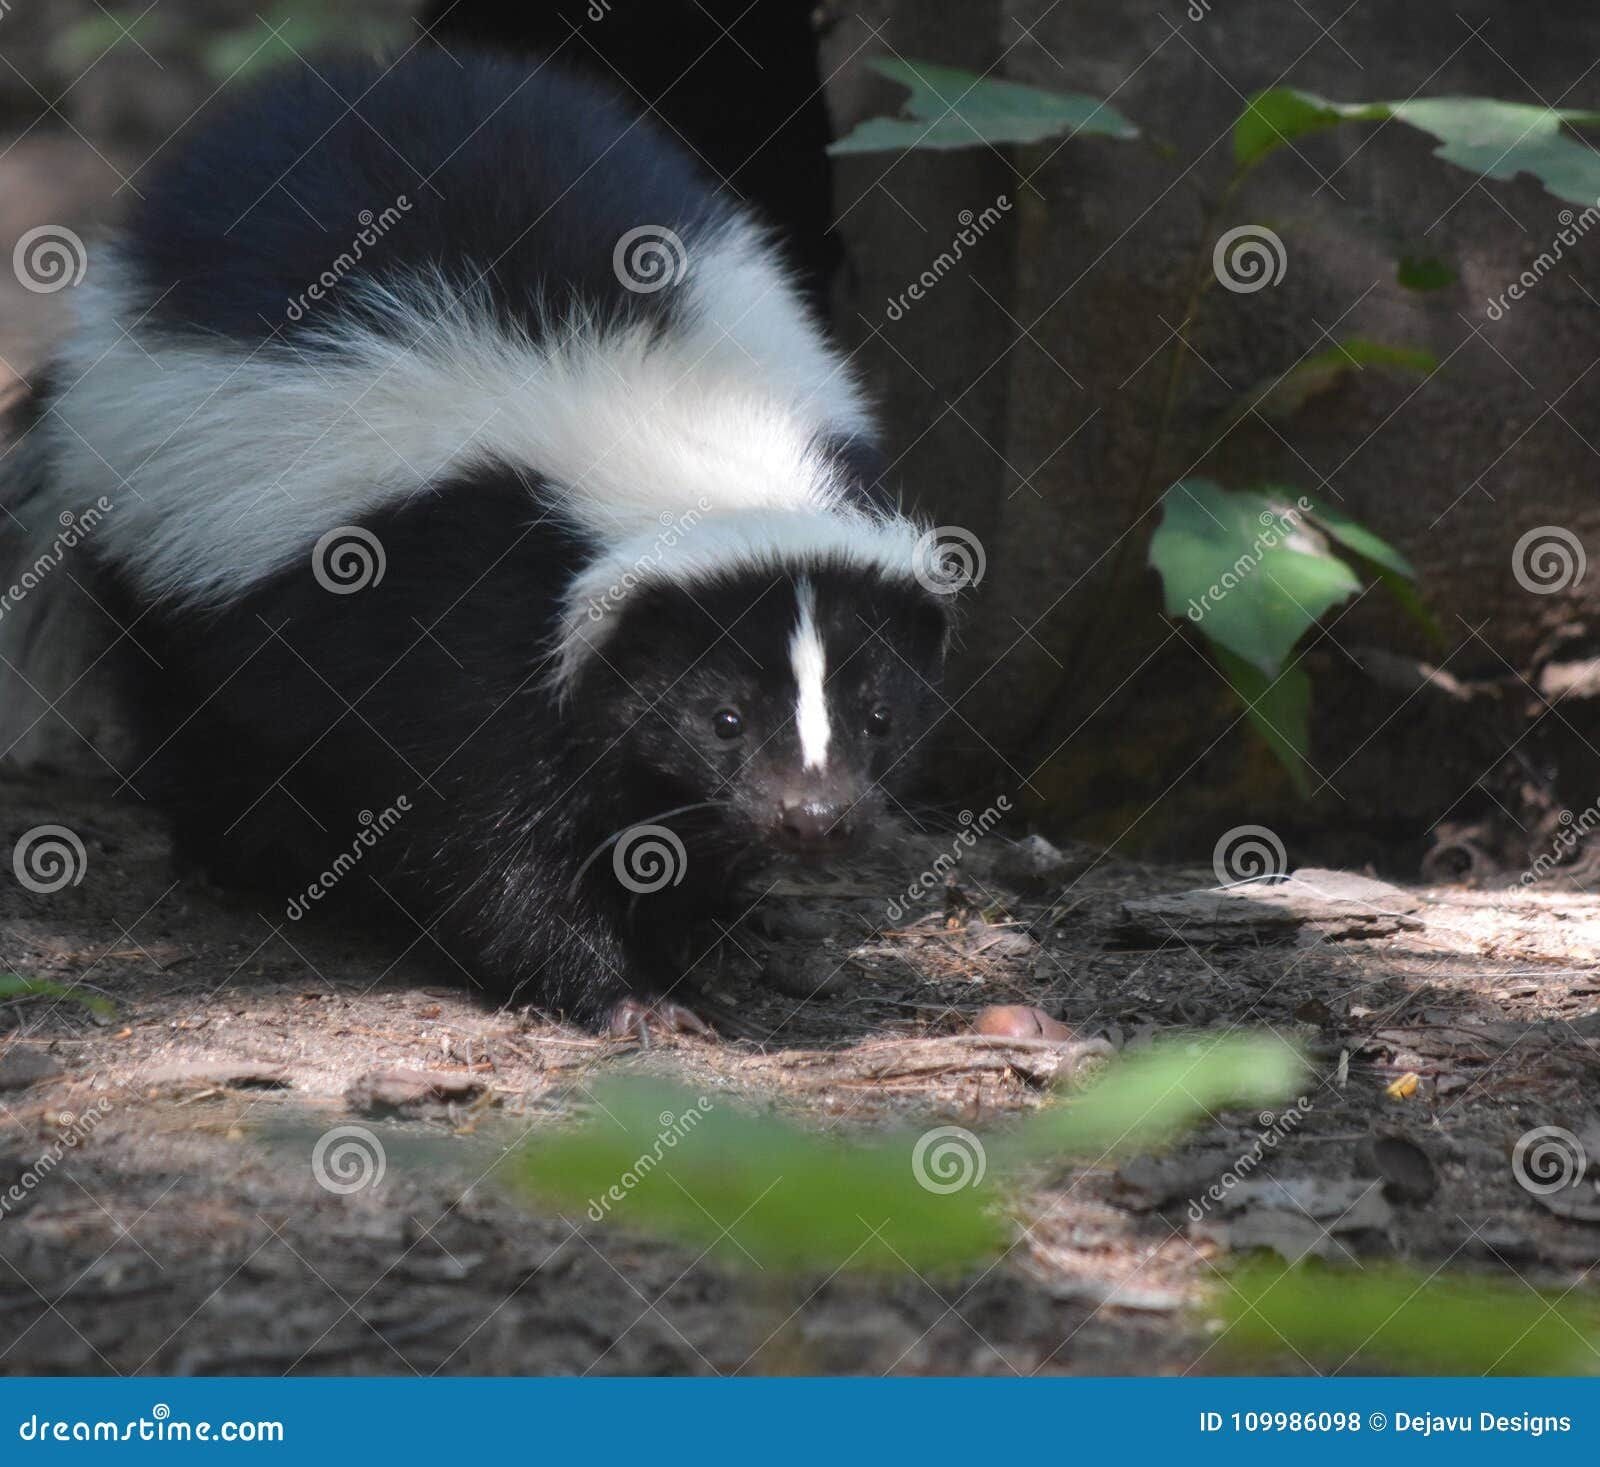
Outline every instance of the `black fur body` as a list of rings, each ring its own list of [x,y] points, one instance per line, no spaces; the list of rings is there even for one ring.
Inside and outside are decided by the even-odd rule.
[[[938,568],[919,559],[924,536],[871,485],[872,427],[844,366],[811,323],[760,229],[677,148],[602,92],[547,67],[421,53],[392,69],[346,62],[272,83],[176,153],[89,275],[103,278],[25,421],[16,516],[34,532],[103,489],[114,506],[85,545],[86,573],[58,586],[118,670],[136,745],[114,765],[126,788],[171,810],[181,852],[222,881],[269,894],[284,916],[351,899],[436,950],[445,969],[486,990],[602,1025],[624,1006],[672,994],[694,922],[727,904],[739,878],[774,848],[824,852],[877,815],[883,790],[926,728],[948,626]],[[683,281],[628,280],[620,241],[644,226],[682,243]]]

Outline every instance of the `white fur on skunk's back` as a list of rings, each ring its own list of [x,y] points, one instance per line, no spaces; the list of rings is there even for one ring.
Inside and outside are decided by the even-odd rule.
[[[308,350],[152,332],[141,325],[140,294],[107,256],[78,292],[79,326],[58,357],[63,390],[39,431],[47,435],[57,481],[81,494],[107,493],[120,507],[99,543],[145,593],[197,606],[222,604],[308,553],[321,534],[487,464],[527,470],[547,487],[529,514],[555,512],[589,549],[569,593],[559,668],[569,673],[604,635],[616,585],[644,560],[649,575],[686,579],[742,564],[829,555],[907,576],[914,572],[919,530],[907,520],[866,514],[825,446],[871,434],[869,415],[845,362],[827,346],[754,227],[728,226],[691,252],[683,299],[665,327],[603,325],[585,317],[547,320],[537,334],[509,326],[484,289],[433,274],[406,276],[402,287],[364,285],[356,312],[341,313]],[[663,548],[663,529],[683,520],[694,526]]]

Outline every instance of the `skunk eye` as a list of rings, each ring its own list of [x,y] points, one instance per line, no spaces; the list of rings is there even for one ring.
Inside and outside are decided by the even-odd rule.
[[[712,723],[713,731],[719,739],[730,740],[740,737],[744,730],[743,718],[736,709],[723,708],[713,715]]]
[[[892,717],[889,710],[885,707],[880,706],[873,709],[867,717],[867,732],[874,737],[884,737],[890,733],[892,726]]]

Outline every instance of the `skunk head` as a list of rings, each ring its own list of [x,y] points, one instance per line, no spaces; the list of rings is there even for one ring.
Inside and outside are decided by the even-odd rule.
[[[664,807],[714,801],[720,831],[734,839],[807,855],[834,850],[870,827],[883,802],[883,787],[903,766],[930,725],[947,631],[945,603],[912,578],[895,578],[866,567],[822,564],[811,568],[746,571],[695,584],[663,583],[638,590],[582,673],[578,700],[621,766],[621,787]]]

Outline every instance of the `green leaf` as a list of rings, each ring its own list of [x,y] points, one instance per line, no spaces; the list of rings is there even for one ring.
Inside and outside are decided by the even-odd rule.
[[[1359,337],[1350,337],[1301,361],[1287,372],[1257,388],[1225,421],[1234,422],[1253,411],[1278,422],[1300,411],[1309,401],[1336,386],[1348,373],[1374,367],[1395,369],[1422,375],[1438,370],[1438,357],[1425,349],[1394,346]]]
[[[341,15],[306,0],[289,0],[253,23],[224,30],[210,38],[202,53],[207,70],[218,81],[253,75],[269,67],[305,57],[305,53],[334,46],[378,50],[397,42],[405,30],[397,20],[374,15],[362,16]]]
[[[1304,135],[1350,121],[1396,120],[1429,134],[1439,143],[1435,155],[1478,176],[1507,181],[1527,172],[1558,198],[1589,208],[1600,198],[1600,153],[1568,132],[1570,127],[1600,124],[1600,113],[1473,97],[1414,98],[1396,102],[1340,103],[1297,88],[1274,88],[1252,98],[1234,128],[1235,165],[1243,170],[1278,147]]]
[[[1007,81],[986,79],[971,71],[896,58],[875,58],[868,63],[874,70],[909,89],[900,118],[869,118],[828,148],[832,155],[912,149],[946,150],[984,145],[1027,144],[1066,134],[1086,134],[1128,139],[1138,137],[1138,129],[1110,104],[1080,93],[1050,91]]]
[[[1340,104],[1300,89],[1280,87],[1257,94],[1248,103],[1245,111],[1235,123],[1233,137],[1235,164],[1240,170],[1254,164],[1273,150],[1302,136],[1352,120],[1376,119],[1389,115],[1385,104]]]
[[[858,1144],[745,1113],[730,1101],[657,1086],[620,1082],[594,1091],[600,1116],[579,1129],[528,1142],[514,1167],[524,1185],[543,1198],[641,1231],[680,1239],[714,1252],[725,1262],[781,1272],[843,1269],[944,1271],[969,1265],[1003,1247],[1005,1235],[981,1142],[966,1131],[908,1133]]]
[[[88,68],[118,46],[138,44],[150,49],[159,49],[174,38],[176,28],[166,16],[136,9],[127,9],[115,14],[99,12],[63,28],[49,44],[50,57],[55,64],[76,74]]]
[[[1274,677],[1297,640],[1324,612],[1360,589],[1360,582],[1345,561],[1329,553],[1324,537],[1308,524],[1290,496],[1274,491],[1226,491],[1208,479],[1190,479],[1174,484],[1164,497],[1162,521],[1151,540],[1149,559],[1162,578],[1167,613],[1190,618],[1210,640]]]
[[[1293,1049],[1274,1036],[1238,1035],[1218,1039],[1208,1036],[1164,1041],[1143,1052],[1119,1057],[1097,1084],[1026,1119],[1006,1144],[991,1144],[991,1151],[999,1161],[1086,1157],[1099,1160],[1111,1155],[1136,1153],[1171,1140],[1194,1123],[1229,1105],[1254,1108],[1291,1096],[1303,1073],[1303,1062]]]
[[[1443,642],[1443,630],[1416,590],[1416,569],[1401,553],[1365,527],[1322,501],[1304,496],[1312,506],[1311,515],[1317,525],[1356,557],[1362,569],[1371,573],[1385,585],[1407,615],[1433,643]]]
[[[1299,666],[1286,667],[1270,679],[1254,665],[1218,646],[1212,650],[1250,721],[1286,770],[1298,795],[1308,799],[1312,793],[1309,777],[1309,725],[1311,686],[1309,675]]]
[[[1330,536],[1362,559],[1407,581],[1416,580],[1416,570],[1407,559],[1385,541],[1343,512],[1321,500],[1305,495],[1313,521]]]
[[[99,995],[80,991],[77,986],[69,986],[42,979],[27,978],[14,974],[0,974],[0,1003],[21,999],[38,998],[75,1003],[102,1017],[109,1017],[116,1011],[111,1001]]]
[[[1440,142],[1436,156],[1480,176],[1508,181],[1524,171],[1533,175],[1556,197],[1590,207],[1600,196],[1600,153],[1563,130],[1565,125],[1600,124],[1600,113],[1550,109],[1540,106],[1473,97],[1420,98],[1388,105],[1393,117],[1430,134]]]
[[[859,1141],[808,1131],[769,1116],[753,1116],[728,1100],[646,1083],[615,1081],[592,1092],[598,1114],[580,1127],[529,1141],[510,1159],[512,1180],[538,1198],[646,1233],[678,1239],[717,1254],[723,1261],[781,1274],[842,1269],[939,1272],[963,1268],[995,1255],[1008,1235],[996,1185],[1024,1164],[1147,1149],[1227,1105],[1256,1107],[1289,1096],[1304,1070],[1298,1055],[1275,1037],[1204,1037],[1166,1042],[1116,1061],[1093,1087],[1029,1117],[1005,1136],[981,1138],[959,1127],[937,1125]]]
[[[1403,287],[1418,292],[1429,292],[1445,288],[1455,283],[1459,273],[1447,263],[1435,257],[1416,257],[1407,255],[1400,258],[1397,269],[1397,283]]]
[[[1227,1278],[1213,1300],[1224,1326],[1218,1340],[1229,1357],[1254,1361],[1298,1360],[1358,1374],[1375,1373],[1373,1366],[1409,1373],[1452,1376],[1594,1374],[1600,1339],[1600,1312],[1592,1298],[1573,1291],[1540,1294],[1522,1280],[1453,1277],[1369,1263],[1365,1268],[1333,1271],[1315,1267],[1248,1266]]]

